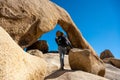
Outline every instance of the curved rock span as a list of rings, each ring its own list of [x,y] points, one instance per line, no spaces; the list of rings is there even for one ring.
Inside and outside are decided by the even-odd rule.
[[[95,51],[93,49],[87,42],[83,37],[82,35],[72,20],[67,12],[62,8],[52,2],[48,0],[0,0],[0,26],[2,26],[10,35],[22,48],[24,48],[30,45],[36,41],[40,36],[49,31],[53,29],[54,29],[55,25],[58,24],[65,30],[73,46],[73,47],[77,48],[86,49],[90,49],[92,54],[96,55]]]

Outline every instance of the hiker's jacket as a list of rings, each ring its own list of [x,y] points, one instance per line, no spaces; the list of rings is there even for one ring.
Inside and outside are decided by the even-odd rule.
[[[68,37],[63,36],[59,36],[55,38],[56,42],[58,45],[59,46],[65,47],[70,46],[72,48],[70,41],[66,38]]]

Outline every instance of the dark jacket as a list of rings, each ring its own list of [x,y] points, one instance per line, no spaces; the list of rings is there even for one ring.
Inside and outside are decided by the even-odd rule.
[[[59,36],[55,38],[55,40],[59,47],[60,46],[65,47],[70,46],[72,48],[70,41],[66,38],[68,37],[63,36]]]

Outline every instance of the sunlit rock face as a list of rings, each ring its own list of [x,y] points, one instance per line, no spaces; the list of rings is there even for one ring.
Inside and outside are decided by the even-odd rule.
[[[65,70],[59,70],[60,69],[59,53],[48,53],[48,54],[43,54],[37,50],[30,51],[30,53],[32,53],[32,55],[44,58],[47,63],[47,74],[44,80],[80,80],[81,78],[82,80],[114,80],[115,79],[115,80],[119,80],[120,79],[120,69],[119,68],[117,68],[114,66],[110,64],[105,64],[105,68],[106,68],[105,75],[104,77],[100,77],[101,76],[95,75],[90,73],[91,73],[85,72],[83,70],[71,70],[70,65],[69,65],[69,60],[68,60],[69,55],[65,55],[65,57],[64,57],[65,66],[64,67]],[[82,53],[80,53],[80,55],[76,57],[73,56],[74,58],[73,58],[74,59],[72,63],[74,62],[78,63],[78,64],[76,64],[77,65],[77,67],[82,67],[84,65],[84,66],[86,66],[86,67],[84,67],[84,70],[85,70],[85,68],[88,69],[90,71],[90,68],[91,66],[88,67],[88,65],[90,65],[90,63],[89,62],[92,62],[93,61],[93,62],[95,62],[94,64],[92,63],[94,67],[95,66],[94,68],[95,70],[98,71],[98,69],[100,69],[100,67],[102,66],[101,64],[98,64],[99,62],[97,60],[93,60],[94,58],[92,58],[90,57],[91,54],[89,54],[90,53],[89,50],[81,50]],[[90,58],[86,60],[85,58],[87,58],[89,56]],[[86,64],[86,61],[88,61],[89,64]],[[95,67],[97,66],[99,68],[96,70],[96,68]],[[77,58],[79,59],[79,62],[77,61]],[[83,64],[83,65],[79,66],[79,64]],[[92,61],[89,61],[90,59],[91,58]],[[76,55],[76,53],[75,54],[74,53],[72,54],[73,55],[73,54]],[[97,65],[100,65],[100,66],[97,66]],[[80,60],[82,60],[81,62]],[[84,62],[85,64],[83,64]],[[96,66],[95,64],[97,64]],[[81,55],[81,58],[80,58]],[[75,66],[73,65],[73,66]],[[75,51],[75,50],[74,50]],[[83,53],[83,54],[82,53]],[[42,55],[41,55],[42,54]],[[71,58],[72,58],[72,57]],[[96,58],[97,59],[97,58]],[[87,68],[88,67],[88,68]],[[101,69],[102,69],[102,68]]]
[[[62,71],[58,70],[60,71],[57,71],[46,77],[45,80],[108,80],[110,79],[106,79],[106,78],[95,75],[81,71],[75,71],[73,70],[69,71],[71,70],[66,70]]]
[[[43,80],[46,74],[47,68],[47,64],[44,59],[39,57],[33,56],[29,54],[24,52],[13,40],[5,30],[0,27],[0,80]]]
[[[2,26],[10,35],[22,48],[24,48],[31,45],[32,44],[42,35],[47,32],[53,29],[54,29],[55,25],[58,24],[62,27],[67,34],[73,46],[74,47],[84,49],[90,49],[92,53],[92,54],[96,55],[95,51],[92,48],[83,37],[79,30],[74,23],[67,12],[62,8],[52,2],[48,0],[1,0],[0,3],[0,26]]]
[[[103,51],[100,55],[101,60],[102,59],[104,63],[107,63],[113,65],[115,67],[120,68],[120,59],[116,59],[113,54],[112,54],[110,50],[107,50]]]
[[[120,69],[115,67],[116,66],[114,66],[110,64],[106,64],[106,71],[105,78],[106,78],[110,80],[119,80],[120,78]]]
[[[91,55],[91,51],[89,49],[85,49],[81,50],[83,49],[74,48],[70,50],[69,55],[69,60],[70,66],[72,70],[80,70],[95,74],[100,76],[104,76],[105,74],[105,66],[103,62],[100,58],[95,56],[92,54]]]
[[[101,59],[110,58],[114,58],[114,56],[110,50],[107,49],[105,50],[102,52],[101,51],[100,57]]]

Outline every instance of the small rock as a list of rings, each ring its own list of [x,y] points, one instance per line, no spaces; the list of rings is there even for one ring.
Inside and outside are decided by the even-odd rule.
[[[101,53],[100,57],[101,59],[108,58],[114,58],[114,56],[110,50],[105,50]]]
[[[35,56],[42,58],[44,57],[42,52],[36,49],[34,50],[28,50],[27,53],[28,53]]]
[[[37,41],[33,44],[31,46],[27,47],[27,52],[28,50],[37,49],[43,52],[43,53],[47,53],[48,51],[48,46],[47,41],[43,40],[38,40],[40,41]]]

